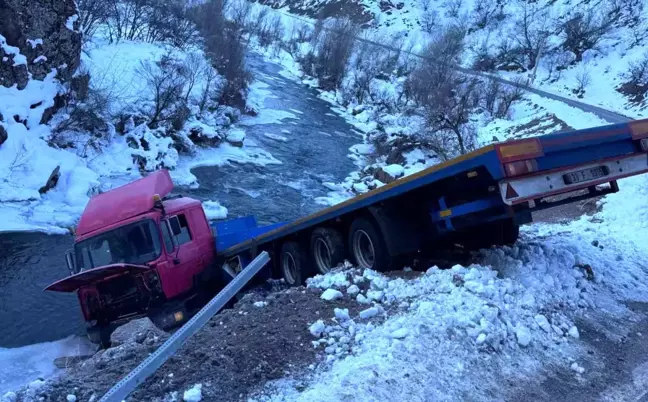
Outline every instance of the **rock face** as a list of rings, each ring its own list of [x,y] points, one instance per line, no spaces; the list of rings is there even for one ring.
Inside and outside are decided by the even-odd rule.
[[[8,134],[6,130],[2,124],[0,124],[0,145],[1,145],[7,140],[8,136]]]
[[[0,85],[10,87],[17,84],[19,89],[23,89],[27,84],[30,73],[33,79],[41,80],[55,68],[58,72],[58,78],[66,82],[79,66],[81,50],[81,34],[74,30],[77,12],[75,0],[29,0],[0,0],[0,81]]]

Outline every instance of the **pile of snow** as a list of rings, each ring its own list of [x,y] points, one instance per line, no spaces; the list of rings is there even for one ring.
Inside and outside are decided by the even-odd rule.
[[[640,262],[648,252],[648,197],[648,177],[639,177],[621,181],[621,193],[608,196],[603,202],[603,211],[593,218],[584,217],[567,225],[537,225],[524,228],[522,238],[515,246],[482,250],[476,264],[466,267],[457,265],[446,271],[433,267],[414,279],[391,278],[376,272],[351,269],[313,278],[308,287],[356,295],[364,303],[370,303],[356,316],[347,316],[343,310],[331,308],[327,318],[318,320],[305,329],[313,336],[312,346],[323,352],[326,357],[303,391],[303,385],[293,388],[290,381],[273,384],[274,394],[266,400],[344,400],[348,398],[367,400],[415,400],[422,399],[459,400],[469,396],[473,399],[492,399],[494,395],[502,395],[501,377],[514,382],[540,378],[546,369],[550,374],[558,367],[577,376],[588,370],[575,317],[587,317],[590,310],[620,318],[633,315],[624,305],[626,300],[648,301],[648,274]],[[592,266],[593,278],[588,271],[587,265]]]
[[[188,390],[184,392],[183,397],[183,401],[188,402],[200,402],[202,399],[202,384],[197,384]]]
[[[219,220],[226,219],[228,214],[228,209],[220,204],[218,201],[208,201],[203,201],[202,205],[208,220]]]

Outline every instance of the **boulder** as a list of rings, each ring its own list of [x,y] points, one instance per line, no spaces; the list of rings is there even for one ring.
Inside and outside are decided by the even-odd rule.
[[[392,164],[387,166],[376,169],[374,173],[374,177],[378,180],[384,183],[389,183],[403,176],[404,174],[404,168],[397,164]]]
[[[110,340],[112,348],[133,343],[142,344],[151,339],[160,338],[164,338],[168,335],[163,331],[154,325],[152,321],[148,318],[143,318],[131,321],[117,328],[111,335]]]
[[[77,8],[74,0],[33,0],[29,1],[17,0],[0,0],[0,36],[0,42],[6,42],[0,51],[0,85],[10,87],[16,84],[20,90],[26,86],[29,74],[36,80],[41,80],[55,68],[57,71],[57,77],[64,82],[69,80],[80,64],[81,46],[81,33],[76,30],[78,26]]]
[[[39,189],[39,194],[44,194],[56,186],[60,177],[60,166],[57,166],[52,172],[49,177],[45,185]]]
[[[8,138],[8,134],[6,130],[3,125],[0,124],[0,145],[2,145]]]

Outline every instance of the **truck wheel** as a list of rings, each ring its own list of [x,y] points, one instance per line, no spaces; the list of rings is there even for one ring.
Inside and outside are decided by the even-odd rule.
[[[356,218],[353,222],[350,228],[349,235],[349,249],[356,264],[359,268],[366,269],[372,269],[380,272],[387,271],[391,266],[392,261],[385,244],[382,233],[373,223],[364,218]]]
[[[109,325],[95,325],[87,328],[87,336],[91,343],[98,344],[103,349],[107,349],[111,346],[110,337],[112,332]]]
[[[306,278],[307,256],[302,247],[296,242],[289,241],[282,245],[280,260],[280,268],[287,285],[292,286],[302,286]]]
[[[335,267],[340,263],[344,262],[345,255],[344,242],[342,236],[337,230],[329,228],[320,228],[314,230],[311,237],[310,248],[313,261],[318,273],[325,274],[330,271],[331,268]]]

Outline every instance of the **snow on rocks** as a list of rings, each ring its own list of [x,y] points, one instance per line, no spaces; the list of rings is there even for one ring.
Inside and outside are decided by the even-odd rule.
[[[327,327],[321,319],[316,321],[316,322],[309,326],[309,331],[312,335],[316,337],[320,337]]]
[[[268,305],[269,304],[265,301],[256,301],[258,302],[254,302],[253,305],[258,308],[262,308]]]
[[[568,335],[575,339],[579,339],[580,335],[578,330],[576,326],[571,326],[568,331]]]
[[[77,401],[77,397],[76,396],[72,394],[68,394],[66,398],[67,402],[75,402]]]
[[[321,298],[325,300],[330,301],[336,300],[342,298],[343,296],[342,292],[339,291],[334,289],[327,289],[322,293]]]
[[[348,287],[346,293],[352,296],[357,295],[360,291],[359,287],[355,284]]]
[[[583,374],[585,371],[585,369],[576,362],[575,362],[570,365],[572,370],[579,374]]]
[[[350,320],[349,311],[347,308],[342,309],[340,308],[335,308],[334,310],[335,318],[339,321],[341,322]]]
[[[202,384],[197,384],[188,390],[184,392],[183,397],[183,401],[188,402],[200,402],[202,398]]]
[[[524,326],[521,326],[516,329],[516,335],[517,341],[520,346],[525,347],[529,345],[531,343],[532,337],[530,332],[529,329]]]
[[[368,319],[376,316],[381,313],[381,309],[378,307],[374,306],[367,309],[363,310],[359,313],[359,317],[362,319]]]
[[[209,220],[219,220],[226,219],[228,215],[228,209],[220,204],[218,201],[213,201],[203,201],[202,205],[206,215]]]

